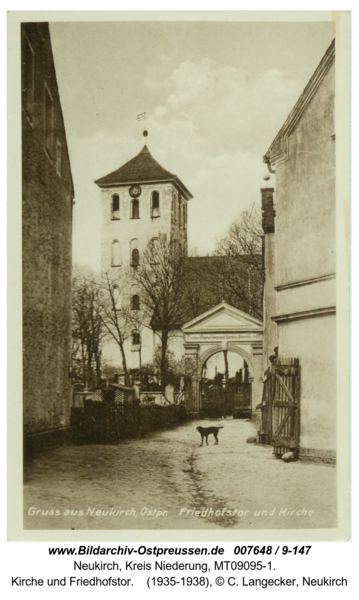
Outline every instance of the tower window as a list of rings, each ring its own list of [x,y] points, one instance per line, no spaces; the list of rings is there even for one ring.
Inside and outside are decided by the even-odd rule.
[[[132,297],[131,302],[131,309],[133,310],[137,310],[137,312],[140,308],[140,301],[139,296],[138,294],[134,294]]]
[[[135,247],[132,251],[132,257],[131,266],[136,268],[137,267],[139,266],[139,250],[136,248]]]
[[[121,256],[120,245],[117,239],[112,242],[111,253],[111,266],[120,266],[121,264]]]
[[[139,239],[135,238],[131,240],[130,245],[130,264],[133,268],[137,268],[139,264]],[[136,293],[134,289],[133,293]]]
[[[138,331],[134,330],[132,332],[132,345],[137,346],[139,346],[141,342],[140,339],[140,334]]]
[[[114,194],[112,197],[111,214],[111,219],[114,220],[118,220],[120,217],[120,199],[118,194]]]
[[[156,218],[160,216],[160,198],[159,193],[158,191],[154,191],[151,196],[151,216],[152,218]]]
[[[140,218],[139,213],[139,200],[135,199],[131,201],[131,218],[134,219],[138,219]]]

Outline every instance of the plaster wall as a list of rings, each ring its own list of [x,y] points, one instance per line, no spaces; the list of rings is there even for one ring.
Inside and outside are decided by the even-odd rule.
[[[175,330],[170,333],[169,342],[169,348],[174,354],[176,360],[180,360],[184,355],[184,336],[181,330]]]
[[[278,326],[279,340],[279,354],[283,357],[299,357],[301,370],[300,421],[300,446],[304,448],[330,450],[336,449],[336,333],[335,316],[330,315],[287,323],[283,323]]]
[[[330,274],[335,272],[335,173],[334,104],[334,65],[332,65],[288,140],[288,160],[276,167],[276,240],[277,262],[277,286]]]
[[[332,307],[336,305],[336,280],[334,276],[330,279],[321,280],[305,285],[291,287],[278,291],[277,296],[277,314],[281,315],[286,314],[310,310],[314,310],[320,308]]]

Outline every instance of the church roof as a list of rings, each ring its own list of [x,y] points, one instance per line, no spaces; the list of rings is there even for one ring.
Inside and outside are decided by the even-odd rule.
[[[183,192],[187,199],[191,199],[193,196],[176,175],[171,173],[163,168],[152,156],[146,144],[139,154],[119,168],[111,173],[95,181],[99,187],[110,187],[120,185],[139,183],[146,183],[170,181],[174,183]]]

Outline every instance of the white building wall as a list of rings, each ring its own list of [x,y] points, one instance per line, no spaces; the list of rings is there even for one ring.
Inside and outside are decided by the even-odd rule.
[[[279,336],[279,347],[282,356],[299,358],[300,362],[301,409],[300,416],[300,447],[305,448],[323,450],[331,450],[336,447],[336,332],[335,315],[329,315],[281,324],[278,328]]]

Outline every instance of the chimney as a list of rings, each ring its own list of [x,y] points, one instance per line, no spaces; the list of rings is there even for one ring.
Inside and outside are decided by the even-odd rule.
[[[119,378],[120,376],[117,372],[115,375],[115,383],[118,384],[120,383]]]
[[[275,233],[275,221],[274,198],[274,188],[261,188],[262,204],[262,228],[265,234]]]

